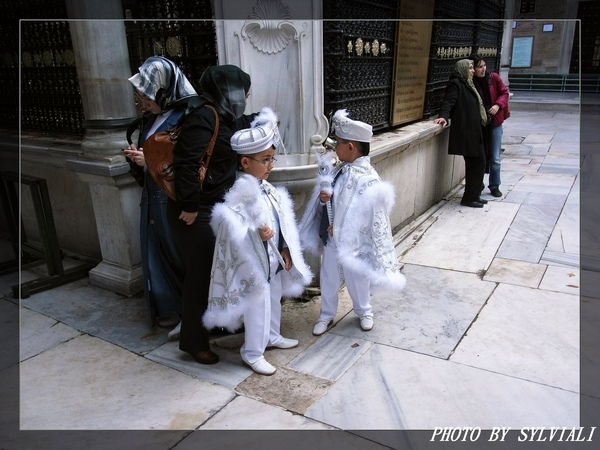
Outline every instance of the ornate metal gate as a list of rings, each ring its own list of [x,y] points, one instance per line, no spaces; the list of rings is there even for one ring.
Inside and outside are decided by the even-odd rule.
[[[570,73],[579,75],[581,63],[581,75],[600,74],[600,31],[600,2],[594,1],[579,1],[576,28],[572,50],[572,54],[570,68]],[[580,43],[580,29],[581,31],[581,46]],[[581,48],[581,56],[579,51]]]
[[[488,71],[498,71],[500,67],[500,52],[502,44],[504,7],[504,0],[488,0],[472,1],[450,0],[436,0],[434,16],[435,20],[432,33],[430,57],[424,109],[424,118],[430,117],[438,112],[442,102],[446,85],[454,65],[459,59],[466,58],[472,53],[478,53],[485,57]]]
[[[49,133],[79,136],[83,135],[83,112],[68,22],[59,19],[68,19],[64,0],[50,0],[43,2],[32,0],[10,0],[1,2],[0,11],[2,18],[2,33],[16,33],[1,41],[8,47],[4,49],[0,72],[3,80],[9,85],[5,86],[8,97],[8,105],[2,108],[1,117],[4,128],[18,129],[19,110],[18,105],[19,85],[11,86],[12,80],[18,81],[19,62],[18,45],[11,45],[15,37],[21,41],[21,77],[20,81],[21,103],[21,130],[45,134]],[[20,22],[20,35],[18,18],[27,18]],[[47,17],[51,18],[55,21],[46,21]]]
[[[347,107],[355,117],[372,124],[375,130],[383,130],[390,127],[390,118],[396,42],[396,22],[389,18],[399,18],[398,10],[401,0],[396,1],[324,0],[324,19],[340,18],[336,21],[324,20],[324,75],[325,113],[329,114],[340,107]],[[485,56],[488,69],[497,71],[499,67],[503,28],[504,0],[436,0],[435,7],[423,116],[426,118],[438,112],[451,70],[456,61],[476,51]]]
[[[217,64],[216,39],[211,2],[210,0],[171,0],[167,1],[129,0],[123,0],[125,18],[134,20],[126,20],[126,29],[132,73],[136,73],[139,67],[148,57],[156,55],[164,56],[177,63],[194,87],[198,90],[200,76],[208,66]],[[197,20],[176,20],[178,19],[199,19]]]
[[[394,67],[394,53],[396,33],[396,22],[388,20],[397,16],[398,5],[396,1],[371,1],[367,3],[359,0],[324,0],[323,47],[324,69],[324,113],[328,115],[340,108],[347,108],[353,117],[371,124],[375,130],[384,129],[389,127]],[[345,18],[357,18],[366,20],[343,20]],[[386,20],[367,20],[368,19],[388,19]],[[326,20],[336,18],[341,20]]]

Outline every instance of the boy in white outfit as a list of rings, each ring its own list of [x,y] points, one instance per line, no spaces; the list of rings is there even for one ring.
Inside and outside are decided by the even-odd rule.
[[[216,241],[207,311],[203,318],[204,325],[209,329],[213,327],[225,327],[232,331],[239,328],[243,321],[245,328],[245,341],[240,352],[243,361],[258,374],[272,375],[277,369],[263,357],[266,347],[291,348],[298,346],[298,340],[281,337],[280,331],[281,307],[282,296],[299,296],[312,279],[312,272],[303,259],[291,198],[285,187],[276,188],[266,181],[275,162],[274,154],[280,141],[276,114],[269,108],[265,106],[251,124],[251,128],[238,131],[231,138],[232,149],[238,153],[239,165],[242,171],[222,203],[215,205],[210,222],[216,236]]]
[[[322,335],[332,324],[337,310],[339,288],[345,283],[353,303],[354,312],[358,315],[361,328],[365,331],[371,330],[374,322],[370,298],[371,291],[376,289],[394,291],[403,289],[407,280],[399,269],[392,238],[389,213],[394,203],[395,193],[392,185],[382,180],[371,165],[369,156],[372,127],[366,123],[350,119],[346,110],[337,110],[332,119],[332,126],[336,139],[335,151],[340,163],[334,164],[332,153],[320,158],[319,177],[299,226],[301,239],[306,251],[316,255],[322,253],[320,280],[322,302],[320,315],[313,329],[313,335]]]

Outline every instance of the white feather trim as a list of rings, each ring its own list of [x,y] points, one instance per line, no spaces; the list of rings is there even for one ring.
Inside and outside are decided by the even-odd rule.
[[[341,109],[336,111],[332,118],[333,121],[339,121],[349,116],[347,109]]]
[[[278,117],[270,107],[266,106],[261,109],[261,110],[257,116],[256,115],[251,124],[251,128],[269,123],[277,124],[279,120]]]

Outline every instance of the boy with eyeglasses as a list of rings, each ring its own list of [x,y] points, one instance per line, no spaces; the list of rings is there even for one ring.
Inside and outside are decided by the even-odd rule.
[[[203,318],[204,325],[209,329],[213,327],[225,327],[232,331],[239,328],[243,321],[245,328],[245,341],[240,351],[243,362],[259,374],[272,375],[277,369],[264,358],[264,351],[269,347],[284,349],[296,347],[299,340],[282,337],[280,333],[281,307],[282,296],[297,297],[312,280],[312,272],[303,258],[291,197],[284,187],[276,188],[266,181],[276,161],[274,155],[281,140],[277,125],[278,119],[272,109],[265,107],[253,121],[250,128],[238,131],[231,138],[232,149],[238,153],[240,173],[233,186],[225,196],[224,202],[216,205],[213,210],[211,224],[216,236],[216,242],[207,311]]]
[[[339,164],[329,163],[330,169],[325,167],[332,158],[325,155],[319,169],[320,174],[299,226],[302,244],[307,252],[316,255],[322,254],[320,274],[321,300],[321,311],[313,329],[313,335],[322,335],[331,327],[337,310],[339,289],[344,281],[352,300],[354,311],[359,318],[360,326],[363,331],[371,330],[374,322],[370,298],[371,291],[378,290],[398,291],[404,288],[406,281],[404,275],[400,272],[392,238],[389,214],[395,200],[395,191],[390,183],[382,180],[371,165],[369,156],[372,127],[364,122],[350,119],[347,111],[343,109],[333,114],[332,125],[336,140],[335,149]],[[320,183],[326,178],[330,179],[328,183]]]

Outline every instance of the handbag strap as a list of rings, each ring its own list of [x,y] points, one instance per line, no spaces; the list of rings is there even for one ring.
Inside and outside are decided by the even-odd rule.
[[[142,123],[143,117],[138,117],[132,121],[128,128],[126,132],[126,139],[129,145],[133,144],[132,137],[133,133],[135,132],[138,127]]]
[[[215,108],[210,105],[204,105],[213,110],[215,117],[215,125],[211,139],[207,148],[204,156],[202,160],[205,162],[205,167],[208,168],[208,167],[217,137],[219,126],[219,119],[218,114]]]

